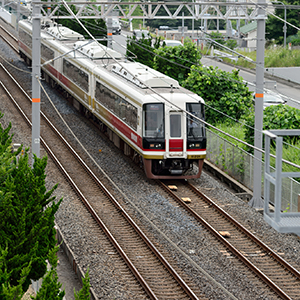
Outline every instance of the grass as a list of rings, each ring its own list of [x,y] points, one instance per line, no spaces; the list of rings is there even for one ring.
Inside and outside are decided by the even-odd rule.
[[[294,163],[295,164],[300,165],[300,158],[299,154],[300,150],[300,140],[294,146],[290,145],[284,145],[283,150],[283,159]],[[239,123],[230,124],[230,125],[221,123],[215,126],[219,129],[241,140],[244,140],[244,135],[243,126]],[[246,147],[241,143],[217,131],[212,129],[212,131],[216,132],[219,136],[225,139],[243,149]],[[299,172],[300,174],[300,169],[290,166],[289,164],[283,163],[282,168],[282,172]],[[271,165],[275,168],[275,159],[271,158]],[[271,148],[271,153],[275,155],[275,148]],[[293,178],[296,180],[300,182],[300,178]]]
[[[214,126],[221,130],[241,140],[244,140],[244,133],[242,125],[240,123],[236,123],[228,125],[228,124],[221,123]],[[221,137],[236,145],[241,148],[243,148],[243,143],[241,143],[232,138],[231,138],[224,134],[220,133],[220,132],[213,129],[211,129],[212,131],[216,133]]]
[[[300,50],[298,49],[289,50],[286,48],[279,46],[275,48],[273,47],[265,50],[265,68],[278,67],[300,67]],[[248,61],[243,58],[239,58],[237,62],[235,62],[227,58],[223,58],[224,61],[235,65],[251,69],[255,69],[255,64]],[[241,51],[236,51],[244,56],[251,58],[254,61],[256,61],[256,51],[251,52]]]

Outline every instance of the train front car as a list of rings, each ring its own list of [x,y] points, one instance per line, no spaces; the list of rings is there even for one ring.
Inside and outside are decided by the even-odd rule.
[[[204,120],[204,103],[203,99],[180,87],[178,89],[174,89],[167,93],[161,93],[160,102],[158,97],[157,102],[147,103],[143,104],[143,129],[142,133],[143,153],[143,161],[146,174],[148,178],[159,179],[188,179],[200,177],[206,152],[206,144],[205,125],[199,120]]]

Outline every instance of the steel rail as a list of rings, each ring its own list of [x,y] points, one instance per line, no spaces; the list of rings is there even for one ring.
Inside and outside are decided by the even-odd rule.
[[[198,221],[202,224],[220,241],[234,254],[262,280],[274,291],[283,299],[292,300],[289,296],[268,277],[260,270],[245,257],[241,252],[232,245],[216,230],[205,220],[192,209],[180,198],[167,186],[161,181],[157,181],[167,192],[169,194],[182,206]],[[213,204],[212,200],[205,196],[199,191],[195,189],[203,197],[208,200],[208,202]]]
[[[9,40],[2,35],[1,34],[1,38],[17,53],[19,53],[19,49],[14,46]],[[14,42],[18,42],[18,39],[13,35],[4,27],[1,25],[0,24],[0,29],[4,31],[7,34],[13,39],[16,41]]]
[[[133,227],[156,256],[172,275],[180,285],[181,287],[191,299],[199,299],[189,287],[160,253],[152,243],[140,229],[117,201],[102,183],[71,146],[45,115],[41,111],[41,115],[52,129],[69,149],[73,156],[77,158],[80,163],[107,196],[123,215],[126,219]],[[63,167],[51,150],[42,137],[41,138],[41,142],[48,153],[54,160],[55,163],[72,186],[95,220],[108,235],[112,242],[116,247],[121,256],[122,256],[137,279],[144,288],[151,299],[157,299],[157,297],[137,270],[124,252],[103,223],[94,210],[73,181],[71,177],[66,173]],[[17,82],[0,62],[0,65],[26,96],[30,102],[31,98]],[[2,87],[6,90],[9,96],[19,110],[21,109],[7,89],[4,86],[2,82],[1,83]],[[22,115],[30,127],[31,126],[31,122],[23,111]]]

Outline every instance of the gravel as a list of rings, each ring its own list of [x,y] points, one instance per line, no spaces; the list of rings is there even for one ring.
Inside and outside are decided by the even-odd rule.
[[[165,197],[160,194],[153,181],[147,179],[142,170],[136,166],[107,140],[102,138],[98,131],[73,108],[68,105],[55,91],[45,86],[47,92],[60,113],[82,143],[86,147],[97,163],[122,191],[128,211],[141,221],[153,236],[172,256],[177,263],[203,292],[208,299],[227,299],[236,297],[238,299],[270,299],[261,289],[253,285],[248,277],[229,259],[212,246],[211,239],[203,229],[177,207],[172,206]],[[106,253],[94,256],[92,250],[96,245],[100,246],[102,242],[93,237],[93,224],[82,223],[83,215],[88,214],[75,202],[76,197],[49,159],[47,170],[47,185],[49,189],[59,181],[59,186],[56,192],[57,198],[63,197],[64,199],[56,215],[56,221],[63,233],[67,242],[76,256],[78,263],[85,272],[90,265],[91,284],[100,299],[133,299],[134,292],[126,290],[126,284],[122,281],[120,271],[115,268],[114,264]],[[200,179],[193,180],[194,183],[204,190],[207,196],[214,200],[246,227],[277,252],[284,253],[283,257],[298,269],[300,261],[299,250],[299,239],[293,234],[280,234],[265,223],[261,214],[233,194],[222,184],[203,171]],[[18,126],[18,116],[13,115],[10,105],[2,101],[0,95],[1,105],[0,110],[5,113],[4,118],[0,120],[4,127],[11,121],[13,126],[11,132],[15,133],[14,142],[23,143],[26,147],[31,146],[31,132]],[[0,41],[0,54],[9,58],[13,65],[28,71],[16,54]],[[57,125],[62,130],[66,130],[63,122],[59,119],[46,98],[42,95],[42,108]],[[24,73],[23,78],[26,90],[31,90],[31,77]],[[101,277],[93,277],[96,268],[101,269]],[[66,133],[69,139],[73,139],[71,133]],[[224,291],[220,286],[224,287],[228,292]],[[114,191],[119,192],[116,187]]]

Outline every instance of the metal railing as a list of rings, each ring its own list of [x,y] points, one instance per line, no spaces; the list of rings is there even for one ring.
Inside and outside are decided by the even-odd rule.
[[[212,163],[249,189],[253,191],[253,182],[254,156],[208,129],[206,129],[207,139],[207,152],[206,159]],[[293,178],[282,178],[282,200],[281,202],[283,211],[294,212],[298,212],[298,196],[300,193],[300,183],[293,179]],[[264,193],[264,162],[262,162],[262,167],[261,174],[257,174],[262,177],[262,187],[261,194],[263,199]],[[270,201],[274,202],[274,186],[272,186],[270,192]]]

